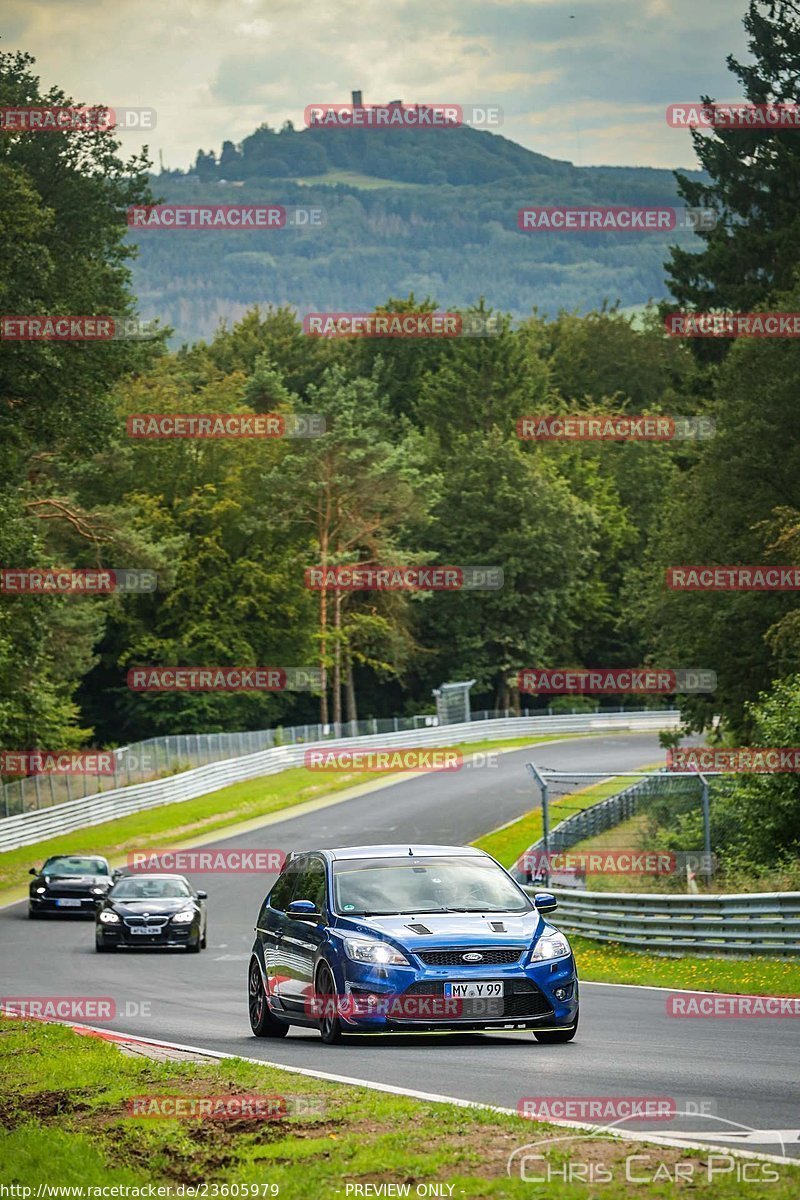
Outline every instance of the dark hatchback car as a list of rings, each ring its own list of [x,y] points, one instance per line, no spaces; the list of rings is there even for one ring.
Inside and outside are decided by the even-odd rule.
[[[182,947],[192,953],[207,948],[207,931],[206,892],[194,890],[183,876],[166,874],[131,874],[120,878],[97,906],[96,921],[96,951],[103,952],[119,947]]]
[[[34,876],[29,888],[28,916],[33,919],[49,914],[84,915],[94,916],[97,902],[110,889],[118,875],[118,871],[113,871],[105,858],[94,855],[57,855],[47,859],[41,868],[31,867],[30,874]]]

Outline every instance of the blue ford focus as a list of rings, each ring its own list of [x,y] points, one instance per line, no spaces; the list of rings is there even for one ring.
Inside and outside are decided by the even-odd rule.
[[[490,855],[471,847],[391,845],[315,850],[292,855],[260,908],[248,974],[249,1017],[255,1036],[283,1037],[291,1025],[318,1028],[324,1042],[337,1043],[344,1034],[531,1030],[540,1043],[572,1041],[578,1026],[578,978],[568,939],[546,920],[557,904],[553,895],[540,893],[533,900]]]

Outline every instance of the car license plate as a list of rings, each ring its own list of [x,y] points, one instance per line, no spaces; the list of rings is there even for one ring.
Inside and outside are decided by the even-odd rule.
[[[55,901],[57,907],[80,907],[81,903],[81,899],[65,898],[60,898]]]
[[[158,926],[141,926],[137,927],[130,927],[130,932],[135,935],[156,935],[161,932],[161,928]]]
[[[482,982],[444,983],[444,993],[446,997],[469,998],[479,998],[502,997],[504,993],[504,982]]]

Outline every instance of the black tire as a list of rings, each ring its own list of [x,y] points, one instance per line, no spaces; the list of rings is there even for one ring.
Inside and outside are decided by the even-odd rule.
[[[253,957],[248,970],[248,1004],[250,1023],[253,1034],[257,1037],[264,1038],[280,1038],[286,1036],[289,1026],[273,1017],[267,1002],[260,969],[257,960]]]
[[[188,953],[199,953],[201,948],[201,940],[199,931],[196,940],[187,942],[186,947]]]
[[[322,999],[323,1011],[319,1021],[319,1028],[322,1041],[328,1045],[335,1044],[341,1040],[343,1031],[336,1007],[336,995],[335,984],[331,970],[327,963],[323,962],[318,969],[316,984],[316,997]]]
[[[578,1026],[578,1014],[576,1014],[574,1026],[570,1029],[551,1031],[534,1032],[534,1035],[537,1041],[543,1044],[562,1044],[572,1041],[576,1035]]]
[[[104,941],[96,937],[95,942],[95,948],[97,953],[106,953],[110,952],[113,948],[105,943]]]
[[[204,951],[207,947],[207,928],[203,933],[200,944],[200,949]]]

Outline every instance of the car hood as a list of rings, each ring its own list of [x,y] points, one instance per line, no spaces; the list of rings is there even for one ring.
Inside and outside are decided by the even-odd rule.
[[[389,937],[416,951],[431,947],[452,947],[480,945],[500,946],[529,944],[543,923],[539,912],[532,911],[521,914],[492,913],[483,915],[479,913],[445,913],[359,918],[337,918],[337,928],[342,932],[363,933],[369,936]]]
[[[190,898],[153,898],[142,900],[124,900],[111,897],[107,901],[107,906],[112,908],[120,915],[140,916],[146,913],[152,916],[165,915],[171,915],[184,908],[191,907],[196,907]]]
[[[56,886],[60,889],[84,890],[88,888],[99,886],[110,887],[112,882],[109,877],[100,875],[63,876],[48,873],[35,877],[34,885],[39,886],[43,884],[47,886]]]

